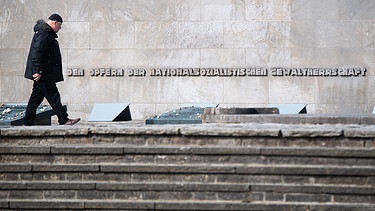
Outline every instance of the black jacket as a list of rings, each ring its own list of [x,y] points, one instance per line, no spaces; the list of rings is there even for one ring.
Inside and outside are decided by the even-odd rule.
[[[62,70],[62,62],[60,50],[58,42],[56,39],[58,36],[53,30],[46,22],[42,20],[38,20],[36,25],[34,27],[34,35],[32,40],[28,57],[24,77],[30,79],[34,79],[32,75],[36,73],[42,74],[40,81],[60,82],[64,80]]]

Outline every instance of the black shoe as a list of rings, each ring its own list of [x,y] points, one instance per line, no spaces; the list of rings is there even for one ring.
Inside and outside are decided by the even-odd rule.
[[[77,123],[82,119],[78,118],[76,119],[68,119],[68,121],[63,125],[73,125]]]

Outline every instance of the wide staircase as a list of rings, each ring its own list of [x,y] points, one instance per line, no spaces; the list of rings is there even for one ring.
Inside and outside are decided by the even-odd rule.
[[[297,125],[275,124],[223,124],[167,125],[117,124],[110,123],[72,126],[45,126],[0,128],[0,210],[207,210],[294,210],[309,211],[331,210],[364,211],[375,210],[375,126],[365,125]]]

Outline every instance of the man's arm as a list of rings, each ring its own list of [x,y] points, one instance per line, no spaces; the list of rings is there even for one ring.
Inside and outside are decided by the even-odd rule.
[[[37,76],[42,74],[44,69],[44,65],[46,57],[45,53],[48,40],[47,42],[48,37],[44,36],[46,35],[40,32],[35,32],[37,33],[34,38],[34,43],[32,51],[33,51],[32,56],[32,61],[34,68],[34,72],[33,76],[35,81],[37,77],[38,79],[36,80],[39,80],[41,76]]]

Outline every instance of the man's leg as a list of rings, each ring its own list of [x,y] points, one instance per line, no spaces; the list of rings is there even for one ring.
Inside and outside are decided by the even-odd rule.
[[[54,82],[42,82],[46,85],[44,85],[43,93],[45,97],[57,116],[59,124],[65,124],[69,119],[68,120],[68,115],[63,106],[61,103],[60,93],[59,92]]]
[[[29,99],[26,110],[26,113],[24,119],[24,125],[34,125],[34,122],[36,118],[36,111],[38,107],[42,102],[44,98],[44,96],[41,90],[40,84],[38,82],[34,82],[32,92]]]

